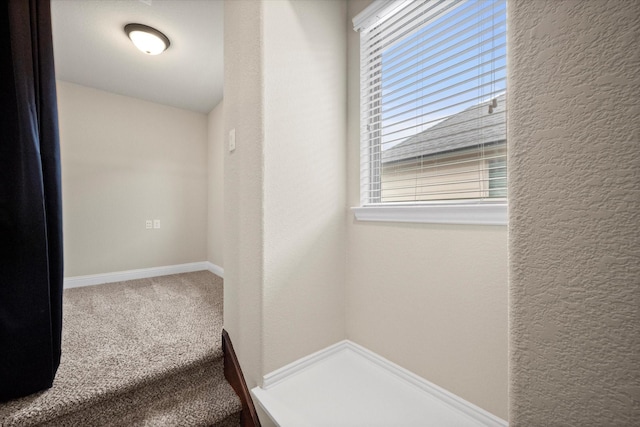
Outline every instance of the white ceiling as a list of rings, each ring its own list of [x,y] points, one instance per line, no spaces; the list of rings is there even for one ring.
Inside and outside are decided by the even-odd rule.
[[[52,0],[52,21],[56,77],[61,80],[180,108],[207,113],[223,98],[223,1],[216,0]],[[156,56],[146,55],[135,48],[122,28],[128,23],[139,23],[154,27],[162,32],[170,39],[171,45],[164,53]]]

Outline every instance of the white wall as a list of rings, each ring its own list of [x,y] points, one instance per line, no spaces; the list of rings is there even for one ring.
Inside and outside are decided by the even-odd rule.
[[[207,154],[207,167],[208,171],[207,186],[208,190],[207,243],[207,260],[219,267],[224,267],[224,154],[225,149],[224,126],[224,104],[222,100],[209,114],[207,120],[207,135],[208,139]]]
[[[64,82],[57,83],[61,148],[65,261],[65,277],[112,272],[201,261],[206,260],[207,158],[207,120],[206,115],[152,103]],[[145,219],[161,219],[161,229],[145,230]]]
[[[344,280],[345,276],[345,196],[346,167],[345,160],[346,104],[346,36],[345,32],[346,6],[345,2],[303,2],[287,0],[264,2],[264,56],[264,242],[263,329],[264,372],[266,373],[345,338]]]
[[[511,326],[510,349],[510,426],[636,426],[640,417],[640,289],[640,193],[640,124],[638,96],[640,91],[638,36],[640,32],[640,9],[638,1],[601,1],[509,0],[509,94],[508,123],[510,206],[510,308]]]
[[[507,226],[465,226],[358,222],[349,214],[346,307],[347,337],[352,340],[481,407],[503,418],[507,417],[508,330],[507,325]],[[348,21],[348,76],[349,80],[348,109],[348,205],[359,206],[359,36]],[[349,21],[369,4],[370,0],[350,0],[349,5]]]
[[[225,325],[234,343],[249,387],[260,383],[263,375],[296,359],[344,338],[344,276],[345,248],[344,237],[346,89],[345,68],[345,32],[346,8],[344,2],[303,2],[283,0],[264,2],[246,2],[226,1],[225,6],[225,134],[235,127],[237,147],[234,152],[225,154]]]
[[[237,149],[231,153],[225,150],[224,165],[224,266],[225,270],[224,291],[224,325],[232,340],[248,387],[252,388],[260,382],[263,374],[262,365],[263,221],[263,143],[264,139],[263,114],[263,99],[262,30],[263,10],[260,2],[226,0],[224,6],[224,110],[224,136],[232,129],[236,130]]]

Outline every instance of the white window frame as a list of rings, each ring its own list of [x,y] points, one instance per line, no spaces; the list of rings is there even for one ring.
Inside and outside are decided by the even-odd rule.
[[[477,225],[492,225],[503,226],[508,225],[508,203],[506,199],[493,200],[434,201],[411,203],[389,203],[363,204],[358,207],[350,208],[358,221],[371,221],[417,223]],[[354,29],[358,31],[390,17],[413,0],[375,0],[371,5],[353,19]]]

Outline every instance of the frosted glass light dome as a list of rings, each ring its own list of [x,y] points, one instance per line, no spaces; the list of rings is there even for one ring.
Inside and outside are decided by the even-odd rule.
[[[151,27],[141,24],[132,23],[125,26],[124,29],[128,36],[136,47],[143,52],[150,55],[157,55],[163,52],[169,47],[170,43],[169,39],[161,32]]]

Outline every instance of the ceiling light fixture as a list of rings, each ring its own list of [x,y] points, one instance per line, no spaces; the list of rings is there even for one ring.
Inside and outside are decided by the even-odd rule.
[[[124,26],[125,32],[137,48],[143,52],[150,55],[157,55],[161,53],[170,46],[170,41],[163,33],[151,27],[141,24],[135,23],[131,23]]]

